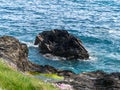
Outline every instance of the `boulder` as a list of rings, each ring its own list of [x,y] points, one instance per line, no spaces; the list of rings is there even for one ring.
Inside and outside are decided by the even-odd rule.
[[[43,54],[47,54],[49,53],[55,56],[65,57],[67,59],[88,59],[89,57],[88,51],[85,49],[80,39],[77,38],[72,35],[65,30],[55,30],[57,29],[49,31],[44,31],[37,36],[36,37],[35,43],[34,43],[35,45],[39,44],[40,52]]]
[[[2,58],[10,62],[8,63],[12,63],[11,62],[15,65],[13,66],[19,67],[16,69],[20,69],[21,71],[25,71],[27,68],[27,66],[26,66],[28,62],[27,55],[28,57],[28,50],[27,45],[19,42],[20,41],[15,38],[10,36],[2,36],[4,37],[0,37],[0,58]]]

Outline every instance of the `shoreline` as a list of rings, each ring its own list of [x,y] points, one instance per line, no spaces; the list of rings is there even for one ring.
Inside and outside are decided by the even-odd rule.
[[[44,66],[35,64],[29,61],[28,58],[28,49],[27,45],[19,42],[16,38],[8,36],[2,36],[4,37],[0,37],[0,47],[1,51],[0,56],[2,58],[7,57],[9,61],[10,62],[16,65],[15,68],[16,70],[21,71],[24,73],[25,72],[41,73],[50,75],[51,74],[56,74],[56,75],[64,77],[64,80],[57,82],[55,82],[56,84],[60,86],[64,86],[68,85],[72,87],[73,89],[74,90],[89,90],[101,90],[101,88],[105,90],[114,89],[119,90],[120,88],[120,73],[118,72],[108,74],[102,71],[96,71],[84,73],[78,74],[76,74],[71,71],[67,70],[63,70],[55,69],[54,67],[47,65]],[[10,65],[12,65],[11,63]]]

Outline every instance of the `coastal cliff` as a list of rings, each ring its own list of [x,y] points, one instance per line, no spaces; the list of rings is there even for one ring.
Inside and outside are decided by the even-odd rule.
[[[63,84],[67,84],[71,86],[73,90],[120,90],[120,73],[117,72],[115,73],[108,74],[102,71],[97,71],[85,73],[80,74],[76,74],[71,71],[67,70],[60,70],[48,65],[42,66],[43,65],[38,65],[33,63],[28,60],[28,50],[27,45],[19,42],[20,41],[15,38],[10,36],[2,36],[4,37],[0,37],[0,58],[4,59],[6,63],[8,63],[10,65],[15,66],[13,67],[19,71],[26,72],[36,72],[40,73],[57,74],[59,76],[63,76],[64,78],[64,80],[58,82],[54,82],[54,84],[60,85]]]

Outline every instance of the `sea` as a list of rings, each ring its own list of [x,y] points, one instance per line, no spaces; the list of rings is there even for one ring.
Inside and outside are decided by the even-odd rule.
[[[28,57],[31,62],[41,65],[49,65],[62,70],[70,70],[76,73],[89,72],[98,70],[102,70],[109,73],[114,72],[120,72],[120,0],[0,0],[0,36],[6,35],[13,36],[18,39],[23,43],[27,44],[29,48],[29,55]],[[35,38],[38,33],[49,30],[53,30],[54,29],[58,29],[67,30],[69,33],[82,40],[83,44],[88,51],[91,57],[87,60],[61,60],[56,57],[52,58],[46,58],[41,54],[40,54],[38,46],[34,45]]]

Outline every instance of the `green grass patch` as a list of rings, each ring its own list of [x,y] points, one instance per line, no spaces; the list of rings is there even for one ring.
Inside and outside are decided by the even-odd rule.
[[[44,76],[48,78],[51,78],[59,80],[63,80],[65,78],[63,76],[59,76],[56,74],[45,74],[37,72],[27,72],[30,74],[38,76]]]
[[[2,60],[0,60],[0,88],[2,88],[4,90],[58,90],[58,89],[54,87],[54,86],[49,83],[46,83],[39,79],[34,78],[27,75],[22,74],[22,73],[15,70],[9,67],[4,63],[3,64]]]
[[[59,76],[55,74],[41,74],[41,76],[45,76],[49,78],[58,79],[59,80],[63,80],[65,78],[63,76]]]

